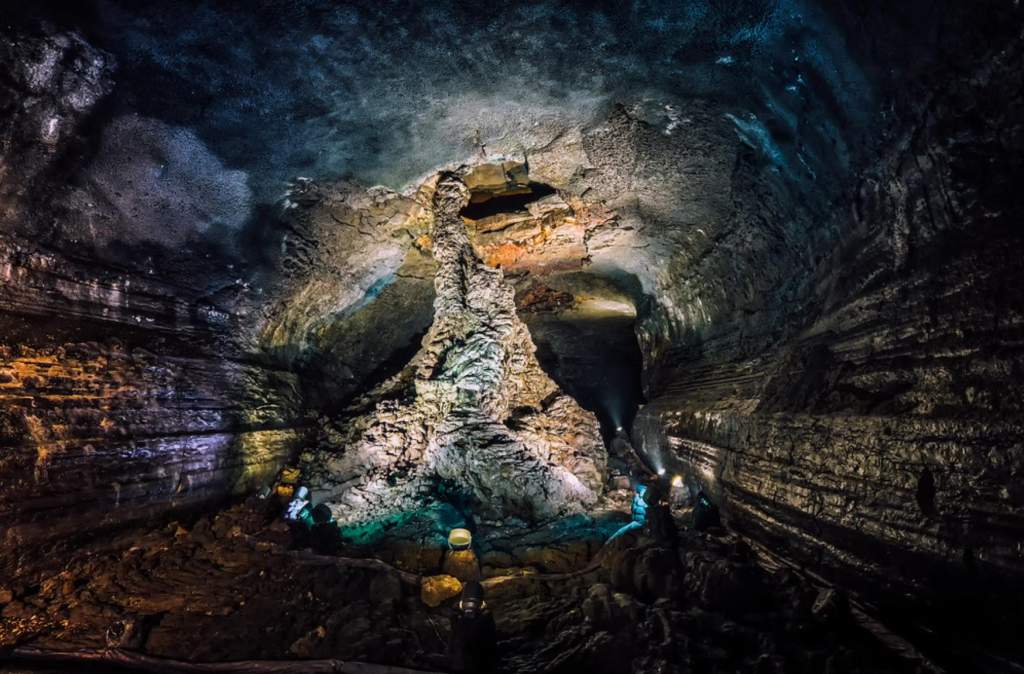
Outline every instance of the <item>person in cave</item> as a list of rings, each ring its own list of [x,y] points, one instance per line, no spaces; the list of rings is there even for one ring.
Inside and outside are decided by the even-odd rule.
[[[657,540],[675,542],[675,529],[669,504],[669,490],[667,482],[657,476],[637,483],[631,505],[631,521],[615,532],[606,542],[610,542],[629,532],[642,529]],[[652,523],[652,518],[657,521]]]
[[[641,526],[645,523],[648,506],[647,494],[648,486],[643,483],[637,484],[631,505],[631,513],[632,523]]]
[[[484,591],[481,583],[476,580],[465,582],[459,604],[459,612],[455,622],[449,646],[449,660],[454,672],[485,673],[495,671],[497,662],[496,629],[493,617],[484,600]]]
[[[309,542],[314,551],[321,554],[336,554],[341,550],[342,542],[338,528],[330,509],[326,504],[320,503],[313,508],[311,516],[313,521],[309,531]]]
[[[670,506],[670,481],[660,476],[651,482],[644,495],[647,506],[644,530],[649,536],[662,543],[674,545],[677,539],[677,534]]]
[[[288,503],[284,518],[292,524],[295,546],[299,548],[311,547],[315,551],[321,554],[336,554],[340,551],[342,543],[337,525],[328,504],[321,503],[314,506],[308,488],[300,486],[296,491],[293,499]]]
[[[287,504],[284,517],[289,522],[301,523],[310,526],[312,523],[312,503],[309,490],[306,486],[299,486],[296,490],[292,499]]]
[[[637,476],[645,475],[646,476],[652,475],[650,470],[643,463],[632,444],[629,435],[621,425],[615,428],[615,434],[609,444],[609,450],[611,455],[624,463],[629,473],[635,480]]]
[[[720,526],[720,516],[718,507],[711,500],[702,489],[697,495],[696,502],[693,512],[693,528],[698,531],[705,531],[712,528]]]
[[[647,504],[645,497],[647,487],[643,482],[636,485],[631,505],[631,521],[613,533],[606,542],[606,544],[631,531],[642,528],[646,520]]]

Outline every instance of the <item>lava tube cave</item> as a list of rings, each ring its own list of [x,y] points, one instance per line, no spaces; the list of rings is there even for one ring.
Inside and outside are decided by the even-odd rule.
[[[7,4],[0,24],[0,670],[25,673],[84,672],[818,674],[1024,673],[1024,229],[1024,9],[1015,1],[632,0],[622,3],[268,0],[252,2],[85,0]]]

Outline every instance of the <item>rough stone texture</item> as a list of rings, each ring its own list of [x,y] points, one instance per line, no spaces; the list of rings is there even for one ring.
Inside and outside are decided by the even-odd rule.
[[[132,114],[114,119],[104,130],[94,156],[77,179],[81,186],[71,186],[57,203],[63,211],[61,226],[62,238],[94,246],[156,245],[173,249],[187,242],[217,235],[229,237],[248,221],[252,210],[252,193],[245,172],[225,166],[190,129],[171,126],[159,120]]]
[[[111,0],[57,12],[34,2],[6,7],[0,50],[0,229],[3,241],[0,500],[5,530],[20,543],[11,557],[57,564],[75,543],[65,532],[93,533],[258,486],[296,443],[302,410],[322,421],[317,452],[361,479],[369,468],[386,496],[407,485],[450,497],[460,484],[501,500],[512,487],[492,477],[497,460],[585,420],[573,404],[528,414],[496,381],[486,339],[439,353],[465,326],[447,324],[409,370],[355,405],[356,425],[335,427],[339,409],[408,362],[433,318],[432,174],[466,165],[477,208],[467,227],[479,257],[502,268],[521,292],[536,282],[572,296],[573,310],[531,316],[539,348],[569,345],[553,358],[569,393],[593,384],[594,401],[610,401],[616,386],[572,374],[602,360],[581,346],[613,323],[573,323],[591,300],[625,306],[616,333],[636,314],[650,403],[637,426],[639,445],[722,500],[729,524],[871,596],[899,626],[966,671],[992,671],[1019,654],[1014,587],[1021,576],[1021,348],[1020,259],[1021,4],[1002,0],[877,3],[639,1],[595,9],[550,2],[464,7],[456,2],[319,2],[154,6]],[[497,584],[511,670],[668,669],[844,670],[859,665],[827,660],[830,643],[811,642],[814,657],[795,656],[783,646],[803,639],[794,631],[754,646],[771,629],[737,628],[688,610],[754,611],[741,595],[759,596],[720,547],[671,569],[660,545],[618,555],[593,595],[576,588],[562,596],[529,573]],[[595,552],[590,538],[531,550],[483,550],[491,570],[528,559],[535,569],[568,570]],[[266,650],[298,657],[332,651],[335,625],[305,624]],[[416,567],[439,563],[434,529],[377,551]],[[0,594],[12,619],[21,619],[37,585],[29,581]],[[432,479],[417,481],[432,440],[452,441]],[[188,649],[210,625],[180,612],[175,619]],[[506,304],[498,304],[509,341],[528,343]],[[408,408],[428,403],[437,428],[409,424]],[[489,383],[460,401],[446,385]],[[495,441],[464,462],[461,441]],[[358,639],[372,629],[352,610],[353,632],[338,638]],[[652,604],[676,591],[691,603],[669,609]],[[1001,640],[988,660],[968,654]],[[568,304],[546,292],[534,306]],[[573,611],[587,598],[588,626]],[[537,633],[557,634],[539,653]],[[114,592],[89,605],[104,612]],[[46,586],[47,605],[64,579]],[[811,613],[816,592],[798,602]]]
[[[259,503],[253,510],[236,508],[212,519],[203,517],[194,522],[176,522],[143,536],[117,537],[106,547],[86,547],[63,560],[60,568],[37,584],[16,585],[18,597],[0,609],[0,641],[5,647],[31,641],[42,648],[71,646],[98,648],[114,645],[169,658],[204,661],[331,656],[396,664],[408,662],[420,641],[434,645],[437,637],[419,606],[417,590],[392,570],[368,561],[362,566],[345,566],[334,558],[291,552],[286,547],[291,538],[287,528],[269,522]],[[434,623],[447,628],[447,621],[439,618]],[[112,643],[113,634],[125,635]]]
[[[356,393],[396,372],[413,353],[432,319],[433,283],[436,263],[419,242],[427,236],[430,224],[429,183],[407,196],[383,188],[365,189],[344,181],[330,186],[303,179],[292,185],[283,204],[284,231],[277,234],[279,244],[272,257],[272,269],[260,283],[267,288],[265,296],[251,307],[255,347],[281,365],[301,372],[311,405],[329,409],[344,406]],[[402,363],[393,360],[404,355]]]
[[[879,30],[874,24],[853,41],[837,30],[830,11],[813,2],[744,0],[728,4],[699,0],[684,5],[655,1],[597,6],[555,2],[469,7],[456,0],[420,5],[394,0],[333,5],[315,0],[241,8],[231,5],[152,7],[117,0],[101,3],[86,0],[71,17],[92,28],[89,37],[118,57],[123,93],[114,104],[114,115],[131,112],[192,128],[227,165],[248,172],[258,203],[275,203],[285,182],[297,175],[326,180],[350,172],[361,182],[399,189],[451,161],[462,161],[481,150],[521,161],[526,151],[532,165],[567,177],[587,171],[576,162],[564,166],[558,153],[544,153],[554,143],[572,143],[572,136],[619,101],[643,101],[681,136],[691,127],[677,103],[691,97],[721,100],[738,119],[754,115],[787,151],[801,148],[808,163],[820,172],[834,146],[816,144],[814,137],[863,125],[875,95],[850,52]],[[889,64],[917,65],[898,50],[907,35],[889,36],[895,56],[877,71],[889,77]],[[934,8],[910,3],[893,14],[910,24]],[[872,13],[858,6],[847,11],[856,19]],[[828,121],[801,124],[799,118],[814,114]]]
[[[269,483],[303,438],[298,385],[294,374],[273,367],[245,348],[240,316],[209,294],[208,277],[185,278],[189,272],[150,264],[113,264],[88,257],[47,202],[64,188],[60,181],[79,149],[85,119],[110,87],[111,59],[73,34],[46,34],[0,38],[0,80],[0,377],[0,577],[32,573],[52,564],[81,541],[116,528],[165,516],[170,512],[211,506]]]
[[[1016,380],[1023,367],[1024,305],[1014,289],[1021,281],[1019,215],[1024,207],[1018,186],[1023,176],[1022,42],[1018,39],[985,54],[919,106],[911,128],[858,183],[847,212],[840,212],[831,226],[843,234],[832,252],[821,257],[810,280],[789,305],[769,305],[769,328],[782,316],[792,316],[764,347],[763,334],[746,332],[743,323],[725,322],[711,335],[694,334],[651,364],[650,403],[640,414],[635,432],[641,444],[725,502],[732,525],[758,534],[798,556],[868,585],[940,595],[962,588],[989,588],[1013,598],[1024,564],[1019,532],[1024,525],[1024,500],[1017,484],[1024,473],[1022,398]],[[1000,611],[991,609],[993,632],[1003,631]]]
[[[462,181],[450,175],[438,183],[433,198],[432,250],[438,264],[434,321],[420,351],[400,373],[364,398],[369,412],[345,422],[329,446],[303,456],[303,471],[317,498],[329,504],[338,522],[346,523],[366,522],[417,510],[433,495],[438,479],[473,500],[475,508],[489,517],[514,515],[539,520],[574,512],[595,503],[603,488],[606,457],[595,418],[558,390],[537,363],[528,331],[516,315],[513,288],[504,282],[502,273],[484,264],[474,253],[459,213],[470,197]]]
[[[40,648],[101,648],[116,646],[155,656],[203,662],[254,659],[335,658],[405,666],[427,671],[449,671],[448,645],[457,616],[458,580],[446,576],[407,577],[373,559],[334,557],[291,548],[297,539],[264,502],[253,498],[250,503],[190,522],[176,522],[153,532],[119,537],[104,548],[86,547],[67,556],[59,567],[36,583],[15,583],[0,608],[0,647],[30,644]],[[712,537],[682,529],[678,552],[641,535],[619,540],[596,566],[586,557],[563,561],[565,573],[541,574],[518,570],[484,579],[486,601],[497,626],[498,672],[503,674],[543,672],[671,673],[720,671],[890,673],[929,671],[927,661],[893,651],[851,620],[842,620],[838,601],[815,611],[816,600],[829,591],[786,567],[767,572],[743,542],[731,534]],[[565,531],[536,529],[527,533],[529,541],[508,549],[516,557],[556,557],[567,542]],[[439,580],[448,592],[427,598],[440,600],[433,608],[423,602],[422,591]],[[672,584],[658,583],[659,578],[675,578]]]
[[[298,386],[294,375],[256,364],[231,343],[238,321],[180,288],[137,276],[78,264],[24,242],[0,239],[0,445],[0,514],[4,520],[2,554],[4,569],[47,562],[37,545],[72,546],[78,538],[178,509],[206,506],[269,483],[300,440]]]
[[[5,75],[0,84],[0,117],[4,120],[0,128],[0,220],[4,230],[19,222],[24,225],[25,209],[53,173],[60,174],[55,162],[78,138],[78,125],[112,86],[113,59],[111,55],[95,48],[75,33],[50,33],[35,36],[15,35],[0,36],[0,65]]]

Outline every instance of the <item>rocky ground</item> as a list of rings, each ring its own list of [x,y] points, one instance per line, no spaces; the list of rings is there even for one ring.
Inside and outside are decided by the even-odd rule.
[[[191,661],[220,661],[330,658],[407,666],[431,671],[448,670],[446,651],[456,614],[454,597],[432,608],[424,604],[426,579],[445,570],[443,539],[425,537],[418,556],[407,554],[411,546],[391,534],[378,538],[378,551],[393,564],[357,556],[369,549],[345,541],[330,555],[300,530],[289,530],[270,500],[252,499],[215,515],[171,524],[144,534],[130,532],[102,547],[84,549],[37,579],[5,587],[0,591],[0,645],[58,650],[115,647],[152,656]],[[855,618],[843,594],[819,587],[791,569],[767,570],[748,543],[723,529],[701,534],[689,528],[687,512],[677,512],[678,539],[674,547],[642,533],[623,536],[602,550],[603,539],[627,517],[620,511],[528,532],[513,529],[480,531],[477,540],[488,604],[496,622],[500,672],[912,672],[919,666],[891,655]]]

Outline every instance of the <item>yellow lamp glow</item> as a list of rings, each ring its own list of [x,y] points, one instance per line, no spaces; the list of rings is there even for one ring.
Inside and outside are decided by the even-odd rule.
[[[451,548],[456,550],[468,548],[471,544],[472,538],[470,531],[463,528],[457,528],[450,531],[448,538],[448,542]]]

